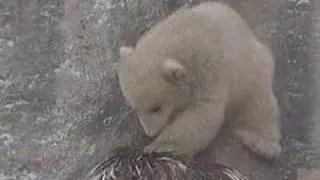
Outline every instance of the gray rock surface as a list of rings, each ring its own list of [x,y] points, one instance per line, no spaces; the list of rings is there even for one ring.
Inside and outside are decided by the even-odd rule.
[[[316,180],[320,178],[320,171],[315,169],[299,169],[297,174],[298,178],[297,180],[305,180],[303,179],[312,180]]]
[[[153,25],[177,8],[185,4],[190,5],[201,1],[174,0],[60,0],[0,0],[0,179],[35,180],[81,179],[114,148],[124,145],[139,146],[147,141],[142,132],[136,116],[131,111],[121,95],[115,71],[117,66],[117,49],[120,44],[134,44],[139,37]],[[284,152],[278,162],[270,164],[250,154],[237,142],[224,133],[213,143],[209,150],[201,155],[199,166],[204,169],[206,161],[219,160],[234,167],[255,179],[267,180],[294,179],[296,168],[319,168],[320,158],[319,151],[320,127],[318,110],[319,78],[318,62],[320,51],[319,41],[320,3],[307,0],[285,0],[281,1],[253,0],[251,5],[245,1],[227,0],[230,4],[243,14],[260,39],[271,46],[277,59],[275,89],[282,109],[283,139]]]

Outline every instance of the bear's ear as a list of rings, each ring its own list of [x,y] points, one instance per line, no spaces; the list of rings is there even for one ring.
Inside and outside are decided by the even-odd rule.
[[[164,75],[167,80],[174,83],[178,83],[183,81],[186,79],[187,75],[187,71],[185,67],[176,60],[172,59],[166,59],[163,63],[161,68]]]
[[[121,46],[119,49],[120,58],[123,59],[125,59],[129,56],[134,52],[134,48],[130,46]]]

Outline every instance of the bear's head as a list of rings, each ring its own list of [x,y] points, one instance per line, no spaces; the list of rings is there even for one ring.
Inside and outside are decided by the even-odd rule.
[[[181,64],[178,60],[148,52],[144,50],[127,46],[120,47],[120,61],[118,75],[120,85],[123,95],[138,115],[145,132],[149,137],[153,137],[159,134],[164,127],[179,113],[184,109],[185,109],[192,94],[188,69]]]

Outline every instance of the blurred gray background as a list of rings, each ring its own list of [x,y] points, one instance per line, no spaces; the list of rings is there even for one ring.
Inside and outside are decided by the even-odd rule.
[[[72,180],[81,179],[114,148],[124,145],[141,147],[146,141],[135,115],[129,113],[130,109],[121,95],[116,75],[119,45],[127,44],[134,45],[139,37],[156,23],[181,6],[198,4],[202,0],[0,0],[0,180]],[[205,170],[207,161],[220,161],[233,167],[254,179],[267,180],[295,179],[297,168],[320,168],[320,113],[319,109],[320,71],[320,1],[313,0],[220,0],[226,2],[236,9],[247,21],[258,37],[272,48],[276,61],[276,78],[274,88],[280,104],[282,113],[283,152],[279,161],[270,164],[254,156],[223,132],[210,148],[199,157],[200,167]]]

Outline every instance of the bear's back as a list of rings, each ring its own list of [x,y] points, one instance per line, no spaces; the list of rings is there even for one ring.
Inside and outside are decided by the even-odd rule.
[[[203,3],[192,8],[182,8],[154,26],[151,30],[141,37],[136,46],[136,51],[137,59],[141,60],[152,61],[162,60],[166,57],[174,58],[183,61],[188,61],[190,64],[190,59],[194,60],[195,59],[199,60],[201,59],[196,57],[207,57],[218,56],[210,59],[221,59],[223,51],[228,51],[228,54],[238,56],[238,53],[242,53],[247,50],[256,40],[246,23],[235,11],[222,3],[211,2],[209,3]],[[231,54],[230,51],[236,51]],[[231,57],[228,59],[235,59]]]

